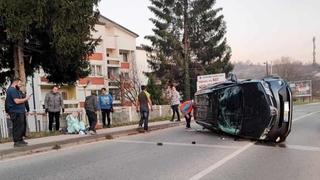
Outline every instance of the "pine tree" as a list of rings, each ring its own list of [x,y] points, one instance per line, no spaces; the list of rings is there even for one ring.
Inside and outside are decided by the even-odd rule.
[[[90,72],[89,67],[89,63],[86,59],[93,51],[99,40],[92,39],[90,34],[94,26],[98,19],[98,11],[94,9],[100,0],[90,0],[72,1],[60,0],[54,1],[46,0],[30,1],[20,0],[14,1],[0,0],[0,17],[1,21],[0,26],[0,68],[7,71],[0,71],[1,78],[0,83],[4,83],[8,77],[20,77],[25,84],[26,77],[32,75],[35,71],[41,67],[47,75],[50,82],[59,83],[74,83],[77,79],[87,76]]]
[[[157,78],[172,80],[179,84],[178,89],[183,89],[184,99],[188,99],[196,90],[196,83],[197,75],[201,75],[215,73],[229,73],[233,68],[232,64],[229,62],[231,57],[231,49],[228,45],[225,37],[226,29],[226,24],[223,19],[224,17],[221,13],[221,8],[214,9],[215,0],[151,0],[152,5],[148,8],[154,13],[155,17],[150,19],[156,28],[153,29],[154,35],[146,36],[146,38],[152,42],[151,46],[145,46],[146,50],[153,54],[148,61],[153,71]]]
[[[159,86],[161,85],[157,85],[156,80],[154,76],[155,75],[150,75],[148,81],[147,87],[147,91],[151,94],[151,99],[153,104],[155,104],[160,105],[165,103],[165,98],[164,98],[160,87]]]

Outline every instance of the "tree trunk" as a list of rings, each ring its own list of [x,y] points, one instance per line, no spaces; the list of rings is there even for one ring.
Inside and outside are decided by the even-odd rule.
[[[189,66],[189,29],[189,25],[188,8],[188,0],[184,0],[184,70],[185,76],[184,93],[184,99],[186,100],[190,99],[190,83]]]
[[[23,43],[22,41],[18,41],[18,42],[14,47],[14,78],[20,78],[22,82],[22,86],[23,85],[20,90],[25,93],[26,91],[26,77],[24,61]]]

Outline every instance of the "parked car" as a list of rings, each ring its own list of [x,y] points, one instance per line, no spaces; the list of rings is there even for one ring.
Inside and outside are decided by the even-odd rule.
[[[260,80],[245,80],[241,81],[233,80],[234,81],[229,80],[212,86],[197,92],[195,95],[195,119],[197,123],[208,129],[222,131],[229,134],[247,138],[261,140],[277,142],[281,142],[285,141],[291,130],[292,122],[292,93],[288,84],[284,80],[279,77],[270,76]]]

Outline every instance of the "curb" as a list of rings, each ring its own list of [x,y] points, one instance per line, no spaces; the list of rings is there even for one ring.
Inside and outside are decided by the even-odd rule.
[[[1,151],[0,152],[0,161],[3,160],[17,157],[22,156],[38,153],[55,150],[57,150],[68,147],[83,144],[100,141],[113,139],[126,136],[135,135],[141,133],[143,133],[137,128],[130,128],[132,129],[120,130],[115,132],[103,133],[95,135],[84,136],[76,138],[58,141],[56,141],[45,143],[28,146],[19,148],[14,148]],[[180,126],[185,124],[185,122],[174,122],[172,123],[163,124],[157,125],[153,125],[149,126],[149,131],[154,131],[168,128]]]

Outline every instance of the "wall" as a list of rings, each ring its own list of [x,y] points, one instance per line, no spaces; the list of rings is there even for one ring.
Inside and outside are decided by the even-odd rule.
[[[136,66],[139,67],[137,70],[139,80],[143,85],[147,85],[148,81],[147,75],[146,77],[144,73],[145,72],[151,72],[151,68],[149,68],[149,65],[147,61],[147,55],[146,51],[140,48],[137,48],[136,53]]]

